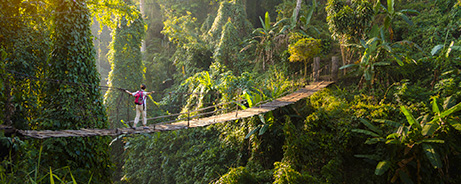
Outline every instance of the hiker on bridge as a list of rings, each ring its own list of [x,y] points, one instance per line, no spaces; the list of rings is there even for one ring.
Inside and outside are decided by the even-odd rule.
[[[141,114],[142,114],[143,122],[144,129],[148,129],[147,125],[146,110],[146,103],[147,95],[149,95],[155,92],[156,91],[147,92],[143,91],[146,89],[146,85],[142,84],[140,86],[141,89],[140,90],[135,92],[131,92],[127,90],[125,90],[125,92],[135,97],[135,102],[136,106],[135,111],[136,109],[136,115],[133,126],[132,128],[135,129],[138,122]]]

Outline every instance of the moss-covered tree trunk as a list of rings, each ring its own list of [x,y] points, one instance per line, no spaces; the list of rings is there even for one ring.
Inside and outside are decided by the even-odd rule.
[[[97,128],[107,128],[108,124],[99,87],[99,76],[95,62],[95,52],[91,38],[90,25],[91,17],[85,1],[81,0],[68,1],[64,0],[57,0],[55,6],[58,13],[54,15],[53,48],[49,64],[48,78],[56,79],[47,83],[45,90],[45,97],[42,105],[44,109],[43,121],[39,125],[39,129],[57,130],[64,129]],[[91,179],[97,183],[106,183],[110,181],[110,167],[108,138],[97,137],[87,138],[79,137],[75,138],[54,138],[43,141],[42,163],[41,167],[50,167],[55,170],[69,165],[79,183],[85,183]]]
[[[105,103],[107,107],[107,111],[111,125],[111,127],[121,127],[121,120],[128,121],[135,116],[133,98],[127,94],[116,89],[117,88],[122,88],[127,89],[130,91],[135,91],[139,89],[139,87],[143,80],[144,66],[142,62],[142,56],[140,48],[142,44],[142,38],[145,34],[143,19],[140,17],[129,24],[126,19],[122,18],[119,22],[119,26],[114,30],[112,42],[110,43],[109,60],[112,69],[109,74],[109,85],[111,88],[105,93]]]

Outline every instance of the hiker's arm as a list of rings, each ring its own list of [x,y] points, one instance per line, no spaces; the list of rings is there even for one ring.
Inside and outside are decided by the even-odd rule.
[[[147,92],[147,95],[149,95],[153,93],[155,93],[155,91],[150,91],[152,92]]]
[[[125,92],[131,95],[132,95],[132,92],[131,92],[127,90],[125,90]]]

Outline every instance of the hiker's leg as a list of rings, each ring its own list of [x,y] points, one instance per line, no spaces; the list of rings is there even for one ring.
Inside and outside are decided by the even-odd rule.
[[[147,123],[146,113],[145,109],[143,112],[142,110],[143,124],[145,127]]]
[[[142,106],[140,105],[136,105],[136,116],[134,122],[133,127],[137,127],[136,126],[139,120],[142,110]]]

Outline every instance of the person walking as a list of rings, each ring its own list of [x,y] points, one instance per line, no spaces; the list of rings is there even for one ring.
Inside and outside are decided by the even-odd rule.
[[[156,91],[146,92],[145,93],[146,85],[142,84],[140,86],[141,89],[140,90],[135,92],[131,92],[127,90],[125,90],[125,92],[135,97],[135,102],[136,106],[135,111],[136,109],[136,115],[133,126],[132,128],[135,129],[141,115],[142,113],[143,122],[142,120],[143,127],[144,129],[148,129],[147,125],[146,110],[146,103],[147,95],[149,95],[155,92]]]

